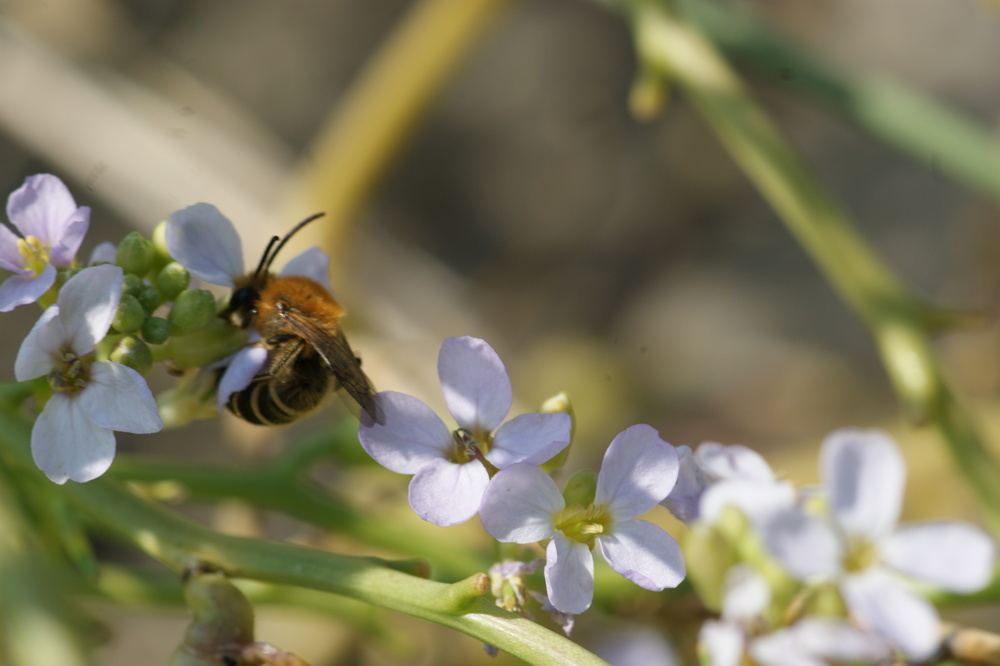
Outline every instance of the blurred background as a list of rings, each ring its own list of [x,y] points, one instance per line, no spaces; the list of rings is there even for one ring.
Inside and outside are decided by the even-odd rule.
[[[350,313],[345,326],[376,387],[413,393],[436,408],[442,406],[435,361],[442,338],[470,334],[488,340],[509,366],[518,409],[532,410],[556,391],[567,390],[577,411],[576,438],[568,470],[594,466],[612,436],[632,423],[648,422],[675,446],[708,440],[749,445],[767,454],[778,471],[804,483],[815,479],[815,450],[825,433],[840,425],[902,427],[897,404],[869,337],[682,96],[674,94],[657,118],[640,122],[628,112],[636,61],[628,32],[617,16],[583,0],[500,1],[421,113],[414,115],[364,197],[335,231],[312,230],[333,256],[334,289]],[[83,257],[101,240],[117,241],[133,228],[148,232],[172,211],[199,201],[213,202],[241,228],[247,264],[255,262],[269,237],[322,207],[322,188],[336,186],[336,172],[310,196],[301,196],[303,179],[328,174],[320,145],[348,90],[417,3],[401,0],[0,0],[0,186],[9,193],[32,173],[56,173],[93,213]],[[980,327],[943,337],[939,347],[956,391],[971,403],[990,407],[1000,381],[1000,358],[994,312],[1000,289],[1000,227],[995,204],[941,174],[931,154],[918,164],[797,93],[795,71],[747,74],[754,91],[884,259],[915,291],[937,303],[987,314]],[[771,0],[738,4],[821,60],[847,73],[893,78],[993,132],[1000,107],[1000,16],[995,5],[969,0],[870,0],[866,2]],[[481,650],[474,640],[398,616],[408,648],[360,644],[344,625],[317,615],[264,610],[258,635],[321,664],[465,663]],[[246,428],[229,417],[143,438],[119,434],[121,450],[158,456],[228,460],[235,456],[266,456],[302,431],[314,430],[336,419],[338,405],[290,431]],[[165,662],[187,622],[183,609],[130,613],[97,604],[96,612],[113,628],[101,664]],[[911,480],[910,516],[976,516],[961,487],[930,497]],[[944,454],[916,429],[898,430],[914,477],[951,468]],[[26,306],[3,318],[0,366],[10,380],[17,347],[39,313]],[[245,514],[223,508],[202,517],[229,531],[253,530]],[[478,530],[478,525],[426,532],[431,539]],[[165,373],[151,379],[161,389],[172,383]],[[398,502],[404,480],[391,476]]]

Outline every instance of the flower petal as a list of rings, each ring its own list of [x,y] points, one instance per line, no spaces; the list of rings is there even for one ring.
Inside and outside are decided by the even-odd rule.
[[[739,479],[732,479],[718,482],[708,487],[701,497],[699,505],[699,516],[701,520],[712,524],[719,520],[726,506],[733,506],[754,523],[759,524],[775,513],[793,508],[795,504],[795,488],[790,482],[780,481],[769,483]]]
[[[753,639],[748,647],[748,652],[754,661],[761,666],[829,666],[826,662],[818,656],[810,654],[802,647],[795,632],[792,628],[784,628]]]
[[[957,522],[941,521],[901,525],[883,544],[883,555],[885,562],[895,570],[921,582],[930,584],[942,589],[958,593],[973,593],[985,587],[992,578],[996,555],[996,544],[986,533],[975,527]]]
[[[447,338],[443,343],[438,358],[438,372],[446,402],[451,413],[460,426],[474,433],[491,432],[499,426],[509,411],[512,403],[512,387],[504,365],[494,350],[483,340],[467,336]]]
[[[695,450],[694,454],[699,465],[704,469],[706,473],[718,479],[730,479],[735,478],[768,482],[774,481],[774,474],[767,462],[759,453],[743,445],[724,445],[714,442],[704,442]]]
[[[59,349],[65,338],[65,332],[61,321],[58,316],[59,310],[58,306],[52,306],[45,311],[30,331],[20,346],[15,363],[15,378],[19,381],[25,381],[45,375],[55,367]]]
[[[223,286],[233,287],[233,279],[245,273],[240,237],[232,223],[212,204],[198,203],[170,214],[165,231],[165,242],[170,255],[196,277],[206,282]]]
[[[544,571],[548,598],[553,607],[562,612],[572,614],[580,614],[587,610],[592,603],[594,586],[593,567],[593,557],[587,545],[567,539],[561,532],[557,532],[550,541],[546,549],[546,563]]]
[[[329,281],[329,256],[321,248],[313,246],[307,249],[291,258],[280,271],[279,276],[302,276],[307,277],[319,283],[332,292]]]
[[[7,213],[10,220],[25,237],[33,235],[50,247],[59,241],[78,210],[72,195],[59,178],[49,174],[39,174],[27,177],[24,184],[10,195],[7,202]],[[86,216],[89,221],[89,208]]]
[[[864,537],[873,540],[889,534],[897,523],[901,510],[905,480],[905,464],[894,441],[884,432],[873,430],[841,429],[830,434],[823,443],[820,459],[821,475],[829,489],[831,510],[839,525],[847,535]]]
[[[647,511],[667,497],[676,482],[679,469],[678,455],[675,449],[659,437],[657,431],[648,425],[641,424],[629,427],[614,438],[606,451],[598,477],[594,504],[608,506],[616,519],[628,519]]]
[[[52,265],[47,264],[40,275],[36,277],[32,275],[20,275],[16,274],[8,277],[0,287],[0,312],[8,312],[19,306],[35,302],[51,288],[57,277],[57,270]]]
[[[491,449],[485,456],[492,464],[501,469],[519,462],[525,462],[536,465],[547,461],[565,448],[570,441],[571,418],[568,414],[561,412],[544,414],[539,412],[520,415],[502,424],[494,435]]]
[[[699,652],[708,666],[740,666],[744,652],[745,637],[743,629],[735,623],[718,621],[709,619],[704,621],[699,632],[698,644]]]
[[[91,352],[99,341],[104,338],[110,328],[121,298],[123,271],[120,267],[113,265],[101,265],[86,268],[69,279],[60,291],[57,301],[60,309],[59,315],[69,337],[67,341],[77,354],[83,354]]]
[[[79,396],[79,401],[85,408],[90,419],[99,426],[110,430],[146,434],[159,431],[163,424],[157,410],[155,401],[145,380],[137,371],[115,362],[102,361],[91,364],[89,383]]]
[[[453,437],[441,419],[424,403],[415,397],[387,390],[376,395],[385,417],[383,423],[375,423],[370,420],[363,420],[358,430],[359,441],[367,453],[377,462],[392,471],[403,474],[415,474],[434,460],[444,459],[453,443]]]
[[[767,580],[747,564],[742,563],[730,567],[725,576],[722,609],[723,618],[747,627],[757,618],[763,615],[771,601],[771,591]]]
[[[531,543],[553,536],[555,530],[553,522],[555,514],[565,508],[565,502],[555,483],[548,474],[533,465],[521,463],[513,465],[497,473],[490,482],[485,492],[479,512],[484,527],[489,534],[500,542]]]
[[[93,266],[97,264],[108,263],[115,263],[116,259],[116,246],[109,241],[103,241],[94,247],[87,262],[87,266]]]
[[[90,207],[79,207],[67,221],[64,231],[58,240],[51,245],[48,259],[51,264],[63,268],[70,267],[89,228],[90,214]]]
[[[113,433],[94,424],[79,401],[64,392],[57,392],[51,397],[38,417],[32,430],[31,447],[35,464],[53,481],[61,485],[70,479],[84,483],[100,476],[110,467],[115,451],[115,439]]]
[[[0,268],[10,271],[17,272],[24,271],[26,266],[26,259],[20,252],[18,245],[19,237],[10,230],[7,226],[0,224]]]
[[[861,574],[847,577],[841,584],[841,591],[851,615],[864,627],[887,640],[910,660],[922,661],[931,657],[940,643],[940,623],[936,610],[928,601],[906,589],[884,572],[874,569]]]
[[[257,373],[264,365],[268,356],[268,351],[266,347],[255,345],[249,345],[234,354],[219,380],[216,394],[218,410],[221,414],[232,394],[247,387]]]
[[[891,649],[887,642],[875,635],[864,631],[838,618],[812,616],[803,618],[793,626],[797,641],[808,653],[822,657],[825,663],[845,664],[850,663],[861,663],[870,664],[879,663],[891,656]]]
[[[479,510],[483,495],[489,483],[489,476],[484,466],[478,461],[461,464],[456,464],[439,457],[429,463],[417,472],[409,486],[409,501],[412,508],[422,519],[442,527],[454,525],[467,521]]]
[[[785,566],[791,576],[803,582],[810,582],[816,579],[830,579],[840,572],[843,553],[841,541],[826,521],[804,513],[797,509],[787,509],[769,516],[760,522],[761,534],[765,544],[773,555]]]
[[[656,591],[675,587],[684,579],[686,572],[682,553],[679,544],[666,532],[658,526],[643,520],[634,519],[615,522],[611,532],[596,537],[604,558],[613,569],[627,579],[643,588]]]

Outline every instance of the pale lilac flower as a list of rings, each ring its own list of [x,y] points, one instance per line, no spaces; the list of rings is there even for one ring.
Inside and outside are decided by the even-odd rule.
[[[715,522],[726,506],[733,505],[748,515],[762,514],[774,506],[787,506],[794,500],[794,489],[790,483],[777,481],[770,467],[760,454],[742,445],[727,446],[714,442],[704,442],[694,450],[686,446],[679,446],[680,468],[677,483],[662,504],[683,522],[689,523],[700,519],[710,523]]]
[[[232,288],[236,280],[246,275],[240,238],[232,222],[211,204],[198,203],[173,213],[169,216],[165,229],[165,243],[169,254],[195,277],[209,283]],[[268,355],[262,347],[253,345],[249,345],[233,355],[220,379],[217,394],[218,409],[221,413],[232,394],[245,388],[264,364]],[[329,290],[329,256],[315,245],[290,258],[279,273],[279,277],[298,276],[311,278]]]
[[[771,592],[766,580],[746,564],[738,564],[727,570],[724,585],[721,617],[717,620],[706,620],[699,631],[699,650],[710,666],[739,666],[742,660],[750,630],[761,618],[771,601]]]
[[[89,207],[78,207],[68,189],[57,177],[45,173],[28,177],[23,185],[9,196],[7,203],[7,216],[24,238],[20,238],[4,225],[0,225],[0,268],[13,272],[0,286],[0,312],[8,312],[21,305],[33,303],[43,296],[55,283],[58,268],[70,268],[89,225],[90,211]]]
[[[653,627],[638,625],[631,621],[626,624],[612,627],[597,644],[592,651],[613,666],[682,666],[684,662],[679,658],[670,642],[662,633]]]
[[[677,478],[678,463],[676,450],[660,438],[654,429],[647,425],[635,425],[615,437],[605,454],[592,504],[568,506],[551,477],[531,464],[517,464],[501,470],[493,479],[483,498],[480,514],[484,527],[493,537],[502,542],[529,543],[547,539],[545,578],[549,598],[554,607],[566,613],[580,614],[590,606],[593,594],[593,545],[598,544],[605,559],[615,571],[644,588],[654,590],[676,586],[684,578],[685,568],[679,544],[657,525],[635,518],[656,505],[669,493]]]
[[[108,332],[120,301],[123,273],[118,266],[102,265],[85,269],[67,281],[60,291],[57,303],[46,310],[21,345],[15,364],[15,376],[21,382],[45,375],[54,391],[36,420],[32,432],[31,447],[35,462],[50,479],[61,484],[70,479],[80,482],[89,481],[103,474],[111,464],[115,450],[114,431],[149,433],[158,431],[162,426],[153,397],[143,377],[134,370],[116,362],[95,360],[94,347]]]
[[[451,433],[444,422],[424,403],[415,397],[393,391],[381,392],[376,396],[385,418],[382,424],[363,420],[357,434],[362,446],[378,463],[397,473],[414,475],[409,487],[409,500],[412,508],[423,519],[441,526],[458,524],[475,516],[490,478],[486,463],[500,469],[522,462],[535,465],[545,462],[568,445],[572,419],[565,413],[532,413],[520,415],[504,422],[512,404],[512,389],[505,367],[496,352],[483,340],[471,337],[453,337],[443,341],[438,360],[438,372],[447,405],[459,428]]]
[[[903,577],[951,592],[968,593],[981,589],[990,581],[994,567],[995,544],[984,532],[970,525],[947,521],[915,523],[896,526],[901,510],[905,478],[905,464],[891,437],[881,431],[845,430],[834,431],[825,441],[821,452],[821,475],[828,492],[828,516],[818,517],[799,510],[786,510],[768,518],[763,529],[764,542],[792,576],[806,582],[837,581],[850,614],[862,627],[885,639],[909,659],[921,660],[930,656],[939,643],[939,619],[933,606],[906,586]]]

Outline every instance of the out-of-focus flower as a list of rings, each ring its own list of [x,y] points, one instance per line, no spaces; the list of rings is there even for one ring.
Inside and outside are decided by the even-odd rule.
[[[739,666],[742,660],[751,627],[763,614],[771,600],[771,593],[766,581],[747,565],[736,565],[728,570],[725,577],[721,618],[717,620],[706,620],[702,625],[699,635],[699,650],[705,657],[706,662],[712,666]]]
[[[143,377],[133,369],[111,361],[96,361],[93,351],[96,345],[108,332],[120,301],[123,276],[122,269],[109,264],[85,269],[67,281],[60,291],[57,303],[46,310],[21,345],[15,364],[15,376],[21,382],[46,375],[54,392],[39,415],[32,430],[31,447],[35,462],[50,479],[61,484],[70,479],[80,482],[89,481],[103,474],[111,464],[115,450],[114,431],[149,434],[163,427],[153,397]]]
[[[991,580],[995,557],[995,544],[984,532],[970,525],[947,521],[915,523],[896,526],[901,510],[905,480],[905,464],[892,439],[883,432],[845,429],[833,432],[824,442],[821,453],[821,475],[828,493],[828,515],[819,517],[794,508],[771,515],[762,528],[765,543],[792,576],[804,582],[836,581],[851,616],[867,629],[889,641],[909,659],[921,660],[930,656],[939,643],[938,616],[933,606],[906,586],[903,577],[951,592],[968,593],[981,589]]]
[[[751,641],[748,652],[753,661],[762,666],[827,666],[833,664],[875,664],[887,662],[892,652],[888,643],[882,638],[852,625],[840,618],[824,617],[805,617],[792,625],[758,637]]]
[[[684,578],[685,568],[679,545],[670,535],[654,524],[635,518],[656,505],[669,493],[677,478],[678,463],[676,450],[660,438],[654,429],[647,425],[635,425],[615,437],[605,454],[591,504],[568,504],[550,476],[531,464],[517,464],[501,470],[491,482],[483,498],[480,517],[486,530],[501,542],[529,543],[551,538],[547,546],[545,574],[548,596],[554,608],[566,613],[580,614],[590,606],[593,594],[593,546],[599,543],[602,554],[611,567],[626,578],[646,589],[657,590],[676,586]]]
[[[380,464],[397,473],[414,475],[409,487],[409,501],[415,512],[423,519],[441,526],[462,523],[476,514],[490,478],[486,463],[500,469],[522,462],[535,465],[546,461],[567,446],[570,438],[571,418],[565,413],[532,413],[520,415],[504,422],[512,403],[512,389],[505,367],[496,352],[483,340],[471,337],[455,337],[444,340],[438,359],[438,371],[447,406],[459,427],[453,434],[431,408],[415,397],[392,391],[379,393],[376,397],[385,416],[383,424],[362,421],[358,434],[362,446]]]
[[[56,282],[57,268],[70,268],[89,225],[90,211],[89,207],[78,207],[68,189],[57,177],[45,173],[27,177],[24,184],[10,195],[7,202],[7,217],[24,238],[20,238],[4,225],[0,225],[0,268],[13,272],[0,286],[0,312],[8,312],[21,305],[37,302]]]

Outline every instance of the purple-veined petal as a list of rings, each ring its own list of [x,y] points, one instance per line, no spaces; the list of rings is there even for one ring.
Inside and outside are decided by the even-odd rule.
[[[55,367],[59,349],[66,337],[62,322],[58,317],[59,311],[58,306],[52,306],[46,310],[35,324],[20,346],[15,362],[15,378],[19,381],[25,381],[45,375]]]
[[[454,463],[439,457],[427,464],[415,474],[409,486],[409,501],[412,508],[422,519],[442,527],[454,525],[467,521],[479,510],[483,495],[490,481],[488,473],[483,465],[478,461],[473,461],[463,464]]]
[[[721,516],[724,509],[728,506],[734,506],[756,525],[768,519],[773,514],[794,508],[795,502],[795,488],[791,483],[783,481],[768,483],[739,479],[732,479],[717,482],[707,488],[701,497],[699,505],[700,520],[714,524]]]
[[[480,518],[486,531],[494,538],[501,542],[532,543],[554,535],[554,516],[565,508],[565,502],[554,481],[543,471],[532,465],[522,463],[513,465],[498,472],[490,482],[484,495],[480,509]]]
[[[32,235],[36,237],[49,247],[59,241],[68,223],[77,210],[76,204],[68,189],[59,178],[49,174],[39,174],[27,177],[24,184],[10,195],[7,202],[7,213],[10,220],[25,237]]]
[[[253,378],[264,365],[267,359],[268,351],[264,346],[250,345],[243,348],[233,355],[231,360],[220,378],[217,389],[217,406],[220,413],[224,410],[232,394],[247,387]]]
[[[699,653],[705,661],[706,666],[740,666],[742,660],[745,643],[745,637],[744,630],[737,624],[730,622],[723,622],[709,619],[702,623],[698,641]]]
[[[876,569],[871,569],[861,574],[846,577],[840,586],[845,602],[852,616],[865,628],[888,641],[891,645],[900,650],[909,660],[922,661],[932,656],[940,643],[940,623],[936,610],[928,601],[905,588],[885,573]]]
[[[0,287],[0,312],[8,312],[19,306],[36,302],[55,282],[57,275],[57,271],[52,265],[47,264],[41,274],[37,276],[15,274],[7,278]]]
[[[294,256],[286,263],[280,272],[279,276],[302,276],[307,277],[319,283],[332,292],[329,282],[329,255],[318,247],[313,246]]]
[[[829,489],[831,512],[844,532],[848,535],[876,540],[890,533],[898,521],[901,509],[905,482],[905,463],[895,443],[885,432],[874,430],[840,429],[830,434],[823,443],[820,456],[821,475]]]
[[[774,474],[767,462],[759,453],[743,445],[724,445],[714,442],[704,442],[694,451],[694,455],[700,467],[704,469],[707,474],[718,479],[731,479],[735,478],[768,482],[774,481]]]
[[[109,241],[103,241],[93,248],[87,263],[88,266],[93,266],[97,264],[108,263],[115,263],[116,259],[116,246]]]
[[[633,519],[615,522],[610,533],[606,533],[597,537],[604,558],[613,569],[627,579],[643,588],[656,591],[677,586],[686,575],[684,560],[679,544],[666,532],[658,526],[643,520]]]
[[[458,425],[474,433],[491,432],[497,428],[509,412],[512,402],[512,387],[504,365],[494,350],[483,340],[467,336],[447,338],[442,344],[438,360],[438,372],[447,405]]]
[[[678,476],[679,464],[676,450],[660,438],[656,430],[645,424],[630,426],[614,438],[605,453],[598,477],[594,504],[606,505],[617,520],[631,518],[647,511],[663,500],[672,489]]]
[[[113,433],[94,424],[79,401],[66,392],[57,392],[51,397],[38,417],[32,430],[31,447],[35,464],[53,481],[61,485],[71,479],[78,482],[86,482],[98,477],[110,467],[115,451],[115,441]]]
[[[173,213],[169,216],[165,230],[165,244],[170,255],[196,277],[208,283],[232,287],[233,279],[245,273],[241,242],[238,233],[230,220],[211,204],[198,203]]]
[[[502,424],[493,436],[492,447],[484,457],[501,470],[515,463],[524,462],[537,465],[550,459],[565,448],[569,444],[571,425],[571,419],[568,414],[561,412],[555,413],[532,413],[520,415]]]
[[[71,265],[89,228],[90,214],[90,207],[80,207],[73,212],[65,222],[59,237],[51,245],[48,259],[50,263],[58,267],[67,268]]]
[[[60,309],[60,317],[69,337],[67,341],[73,350],[80,354],[90,353],[99,341],[104,338],[110,328],[120,302],[123,279],[123,269],[114,265],[101,265],[83,269],[67,281],[60,291],[57,301]]]
[[[14,272],[31,272],[26,270],[26,259],[21,253],[18,246],[19,237],[10,230],[7,226],[0,224],[0,268]]]
[[[804,582],[811,582],[817,579],[826,580],[833,578],[840,572],[843,555],[843,545],[837,535],[826,521],[796,509],[788,509],[769,516],[760,523],[761,535],[766,546],[792,577]]]
[[[424,403],[415,397],[387,390],[376,395],[385,418],[382,424],[372,422],[368,419],[363,420],[358,430],[359,440],[366,452],[377,462],[392,471],[403,474],[415,474],[434,460],[444,459],[454,445],[454,438],[440,418]]]
[[[144,378],[133,369],[112,361],[101,361],[91,364],[89,383],[77,398],[85,409],[90,419],[98,426],[106,429],[141,434],[146,434],[159,431],[163,425],[150,390]]]
[[[549,542],[546,549],[546,563],[544,571],[548,598],[553,607],[561,612],[575,615],[585,612],[592,603],[594,586],[593,567],[593,557],[587,545],[566,538],[561,532],[557,532]]]
[[[885,563],[897,571],[916,580],[956,593],[969,593],[978,591],[987,585],[992,578],[996,555],[996,543],[983,531],[971,525],[949,521],[903,524],[882,543],[882,553]]]

